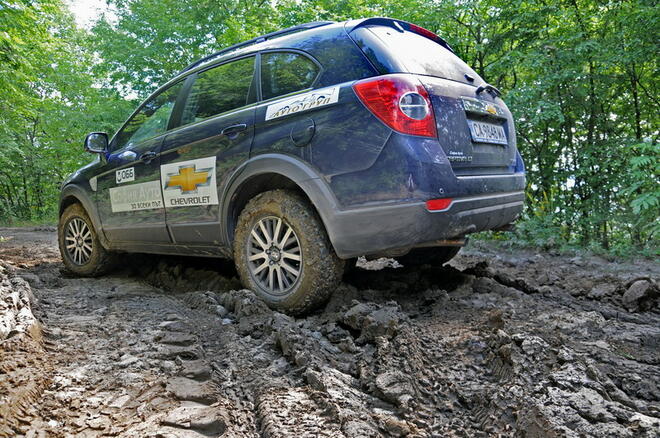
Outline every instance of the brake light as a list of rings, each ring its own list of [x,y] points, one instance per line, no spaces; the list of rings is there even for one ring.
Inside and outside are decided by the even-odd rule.
[[[430,39],[437,42],[438,41],[442,39],[437,35],[431,31],[428,30],[420,26],[413,24],[409,24],[409,31],[413,32]]]
[[[422,84],[415,77],[408,75],[387,75],[360,81],[352,85],[355,93],[369,110],[389,127],[401,133],[429,137],[437,137],[435,121],[432,105],[428,93]]]
[[[426,29],[420,26],[410,23],[406,23],[402,26],[409,31],[415,33],[438,43],[453,53],[453,49],[449,46],[447,42],[439,36],[433,32]]]
[[[426,201],[426,204],[427,210],[432,211],[437,211],[446,210],[450,205],[453,199],[449,198],[445,198],[443,199],[435,199]]]

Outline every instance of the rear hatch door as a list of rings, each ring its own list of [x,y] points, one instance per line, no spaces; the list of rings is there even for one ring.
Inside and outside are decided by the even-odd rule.
[[[507,107],[500,98],[492,96],[486,91],[477,94],[478,87],[486,82],[462,60],[443,45],[421,34],[410,31],[392,20],[392,25],[370,25],[354,28],[350,34],[356,43],[381,73],[411,73],[417,75],[429,93],[435,113],[439,142],[449,160],[456,175],[475,175],[513,173],[515,167],[516,141],[513,120]]]

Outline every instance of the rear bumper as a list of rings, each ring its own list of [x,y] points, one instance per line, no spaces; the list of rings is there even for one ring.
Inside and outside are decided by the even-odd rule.
[[[375,254],[409,248],[430,243],[434,241],[460,237],[470,233],[498,228],[510,223],[517,219],[523,209],[524,191],[491,193],[455,199],[446,210],[433,212],[427,210],[424,202],[418,202],[344,210],[336,213],[332,221],[330,236],[336,252],[340,258],[348,258],[362,255]]]

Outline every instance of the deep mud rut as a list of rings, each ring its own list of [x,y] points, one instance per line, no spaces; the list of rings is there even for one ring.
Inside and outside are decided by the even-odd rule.
[[[71,278],[63,269],[55,243],[54,229],[0,229],[0,354],[0,436],[250,437],[341,436],[566,436],[657,437],[660,433],[660,316],[657,281],[660,271],[657,260],[619,264],[597,259],[505,251],[486,244],[474,244],[444,268],[408,268],[383,260],[366,263],[348,275],[325,308],[310,316],[294,319],[266,308],[250,291],[241,290],[231,265],[222,261],[126,255],[115,274],[95,279]]]

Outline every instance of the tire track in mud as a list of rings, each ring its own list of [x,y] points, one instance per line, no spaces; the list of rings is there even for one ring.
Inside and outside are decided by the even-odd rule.
[[[408,269],[382,260],[360,266],[385,270],[355,270],[322,311],[297,320],[269,309],[249,291],[241,290],[230,265],[205,260],[127,256],[125,271],[99,279],[71,279],[59,272],[60,265],[22,257],[25,268],[17,272],[33,284],[38,318],[46,325],[46,353],[40,378],[46,388],[39,401],[22,414],[18,432],[45,431],[53,436],[259,436],[655,436],[660,429],[659,352],[660,330],[655,271],[636,267],[618,268],[590,260],[569,263],[548,255],[497,255],[487,249],[459,257],[453,267]],[[632,301],[623,299],[640,280],[646,292]],[[12,247],[12,254],[27,254]]]

